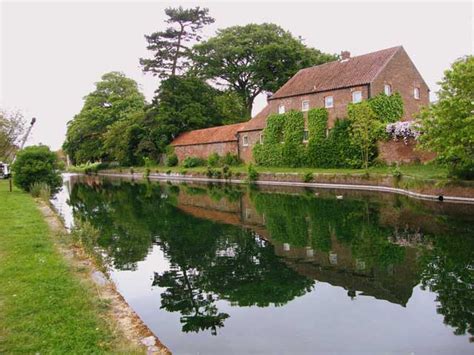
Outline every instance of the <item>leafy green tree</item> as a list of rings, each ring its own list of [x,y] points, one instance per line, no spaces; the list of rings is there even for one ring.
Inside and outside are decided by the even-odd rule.
[[[242,120],[242,106],[240,100],[233,95],[226,92],[222,92],[214,88],[201,79],[191,76],[174,76],[162,82],[152,105],[150,114],[156,118],[156,126],[152,133],[156,143],[160,150],[164,151],[166,145],[174,138],[181,133],[190,130],[210,127],[225,124],[239,122]]]
[[[377,139],[381,135],[382,126],[371,107],[369,102],[364,101],[356,104],[350,104],[348,108],[348,116],[351,121],[351,131],[350,138],[352,143],[360,148],[364,164],[365,169],[367,169],[371,155],[371,151]]]
[[[197,7],[190,9],[183,9],[181,6],[177,8],[167,8],[164,13],[169,17],[165,22],[172,25],[164,31],[155,32],[150,35],[144,35],[148,43],[147,49],[154,53],[152,59],[141,58],[140,62],[145,72],[150,72],[162,78],[167,78],[184,72],[190,65],[191,50],[190,46],[190,42],[199,41],[200,37],[199,33],[204,26],[213,23],[215,20],[208,15],[208,9]]]
[[[449,166],[452,175],[470,179],[474,179],[474,56],[470,55],[456,61],[449,70],[445,71],[443,80],[440,82],[441,88],[438,94],[439,100],[422,113],[421,117],[422,133],[420,140],[423,148],[436,152],[439,161]]]
[[[23,116],[20,111],[15,111],[9,112],[0,108],[0,160],[4,161],[9,159],[16,148],[18,142],[25,129],[25,121]]]
[[[63,146],[64,151],[69,155],[73,163],[84,163],[88,161],[97,161],[110,159],[110,155],[104,147],[105,135],[108,129],[112,124],[138,112],[143,112],[145,105],[145,101],[144,97],[140,92],[137,84],[134,80],[127,78],[124,74],[117,72],[111,72],[103,75],[100,82],[96,83],[96,89],[85,97],[85,103],[80,113],[75,116],[73,120],[69,122],[66,136],[66,140]]]
[[[41,145],[37,146],[30,146],[22,150],[17,154],[17,158],[12,167],[14,184],[26,191],[29,191],[33,183],[45,183],[49,185],[52,193],[54,193],[58,191],[62,184],[62,179],[59,170],[59,161],[55,152],[53,152],[46,146]]]
[[[235,26],[219,30],[216,36],[193,47],[194,55],[195,69],[206,78],[214,79],[218,83],[225,84],[240,96],[245,106],[247,117],[250,117],[254,99],[261,93],[266,91],[271,92],[275,91],[300,69],[336,59],[336,57],[305,46],[300,38],[296,38],[289,32],[274,24],[263,23],[265,24],[250,24],[243,26]]]
[[[148,115],[144,112],[136,112],[110,125],[104,135],[104,150],[108,153],[111,160],[116,161],[125,166],[136,165],[142,165],[145,159],[157,160],[159,155],[158,150],[153,140],[152,131],[157,125],[156,120]]]

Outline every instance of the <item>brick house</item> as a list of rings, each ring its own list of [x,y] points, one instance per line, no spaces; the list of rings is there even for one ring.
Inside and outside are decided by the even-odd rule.
[[[429,105],[429,88],[402,46],[390,48],[350,58],[350,52],[342,52],[340,60],[300,70],[274,94],[268,98],[267,107],[246,123],[225,126],[187,132],[176,138],[172,143],[180,160],[187,156],[206,157],[213,152],[224,154],[228,152],[238,155],[241,159],[247,162],[252,160],[252,149],[261,139],[262,131],[265,127],[267,118],[272,113],[282,113],[291,110],[307,111],[312,108],[325,107],[328,112],[328,129],[332,128],[336,119],[346,117],[348,103],[359,102],[383,92],[389,95],[394,92],[400,93],[404,103],[404,114],[401,120],[411,120],[421,107]],[[412,147],[408,152],[405,147],[399,158],[397,151],[399,145],[390,144],[380,150],[387,156],[392,154],[403,161],[409,161],[414,153]]]

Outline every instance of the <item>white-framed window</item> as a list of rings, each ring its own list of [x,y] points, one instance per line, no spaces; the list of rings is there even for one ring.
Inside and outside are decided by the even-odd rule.
[[[264,142],[264,138],[263,133],[260,133],[259,138],[260,145],[261,144],[265,143]]]
[[[280,104],[278,108],[278,113],[281,114],[285,113],[285,106],[282,104]]]
[[[392,88],[390,84],[385,84],[384,87],[384,91],[385,95],[390,96],[392,92]]]
[[[303,100],[302,103],[302,111],[305,112],[309,110],[309,100]]]
[[[326,96],[324,99],[325,104],[325,108],[330,108],[334,107],[333,96]]]
[[[308,142],[309,138],[309,132],[308,130],[304,130],[303,133],[303,142]]]
[[[419,100],[420,98],[420,89],[417,87],[415,87],[413,93],[415,99]]]
[[[243,139],[242,145],[244,146],[248,146],[249,144],[248,140],[248,136],[246,135],[245,135],[244,134]]]
[[[358,103],[362,101],[362,92],[360,91],[353,91],[352,94],[352,102],[354,103]]]

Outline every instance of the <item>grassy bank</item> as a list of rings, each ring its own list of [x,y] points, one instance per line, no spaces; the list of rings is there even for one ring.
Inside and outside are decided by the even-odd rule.
[[[62,257],[55,247],[54,240],[59,237],[51,232],[33,198],[29,195],[20,191],[8,192],[8,182],[0,179],[0,340],[0,353],[82,353],[87,354],[109,352],[127,352],[131,349],[125,349],[106,317],[108,305],[100,301],[92,284],[78,277],[79,270],[73,270]]]
[[[395,174],[400,174],[403,176],[421,179],[431,179],[444,180],[448,179],[448,173],[447,169],[441,166],[433,164],[422,165],[420,164],[415,164],[411,165],[402,165],[397,168],[389,167],[370,167],[367,171],[364,169],[356,169],[334,168],[330,169],[318,168],[301,168],[279,167],[268,167],[254,166],[259,173],[290,173],[299,174],[302,176],[308,173],[319,174],[324,174],[357,175],[364,174],[393,176]],[[204,166],[191,168],[186,168],[182,166],[171,167],[157,166],[148,167],[152,173],[164,173],[168,172],[177,173],[206,173],[208,168]],[[147,168],[143,167],[124,167],[112,169],[118,172],[130,172],[131,168],[135,173],[144,173]],[[247,165],[229,167],[233,173],[247,173]],[[71,172],[84,172],[76,169]],[[217,170],[222,168],[213,168]]]

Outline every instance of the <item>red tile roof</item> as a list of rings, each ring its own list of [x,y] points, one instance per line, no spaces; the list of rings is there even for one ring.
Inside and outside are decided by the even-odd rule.
[[[403,47],[400,46],[390,48],[358,56],[349,59],[344,61],[339,60],[300,70],[284,85],[273,95],[268,100],[318,92],[366,84],[372,82],[379,73],[398,50]]]
[[[245,131],[260,130],[265,128],[266,126],[267,117],[271,114],[271,110],[270,105],[267,104],[260,112],[246,123],[240,130],[241,131]]]
[[[300,70],[285,84],[273,95],[268,99],[270,100],[292,96],[295,96],[342,88],[367,84],[371,83],[381,71],[397,51],[401,49],[401,46],[390,48],[354,57],[344,61],[336,61]],[[177,137],[171,144],[175,146],[211,143],[233,141],[237,140],[236,136],[237,132],[245,131],[260,130],[266,128],[266,119],[271,112],[270,105],[269,104],[248,122],[237,124],[210,128],[192,131],[184,133]]]
[[[195,130],[183,133],[171,142],[171,145],[176,146],[193,145],[198,144],[215,143],[222,142],[237,141],[236,135],[238,131],[242,129],[245,123],[239,123],[235,124],[215,127],[203,129]]]

